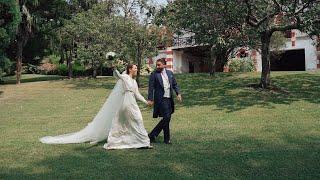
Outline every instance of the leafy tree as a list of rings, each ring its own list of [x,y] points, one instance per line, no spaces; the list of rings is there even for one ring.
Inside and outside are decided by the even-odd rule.
[[[128,1],[120,0],[122,1],[102,2],[98,4],[91,9],[85,12],[79,13],[69,21],[66,24],[61,30],[61,39],[64,41],[69,42],[73,40],[77,46],[77,60],[81,61],[83,64],[90,65],[93,70],[93,77],[96,76],[98,67],[100,67],[104,64],[110,65],[110,63],[106,62],[105,54],[110,51],[117,53],[119,58],[127,62],[137,63],[138,67],[138,75],[140,75],[140,70],[142,66],[142,59],[151,56],[156,50],[157,43],[162,39],[158,37],[161,30],[157,27],[150,24],[151,13],[152,9],[146,3],[146,1]]]
[[[139,80],[140,74],[143,64],[142,60],[146,58],[154,55],[157,50],[157,45],[161,44],[167,40],[164,35],[160,35],[163,29],[159,27],[152,23],[156,10],[153,2],[149,0],[120,0],[119,3],[120,12],[123,12],[124,22],[124,27],[128,28],[125,35],[122,40],[125,43],[123,51],[129,59],[133,60],[137,64],[138,68],[138,72],[137,81],[140,85]]]
[[[19,6],[15,0],[1,0],[0,3],[0,43],[0,77],[2,77],[2,72],[9,69],[11,63],[10,62],[5,53],[5,49],[9,46],[10,42],[13,40],[19,24],[21,19],[20,18]]]
[[[239,0],[228,1],[218,0],[207,0],[203,1],[187,0],[179,0],[169,4],[169,5],[161,10],[158,14],[156,21],[159,24],[169,26],[172,31],[178,35],[188,33],[195,39],[196,44],[210,46],[211,52],[211,60],[212,64],[211,69],[211,75],[216,71],[222,71],[224,66],[227,62],[228,56],[236,47],[247,46],[255,48],[257,43],[255,36],[256,34],[249,32],[245,25],[245,13],[241,13],[241,5],[238,10],[234,9],[239,5]]]
[[[126,23],[126,27],[127,26],[131,27],[129,32],[125,38],[124,37],[125,42],[124,51],[130,59],[134,60],[135,63],[137,63],[138,68],[138,72],[137,81],[139,85],[139,81],[141,70],[143,64],[142,60],[155,55],[157,51],[157,45],[161,44],[164,39],[163,40],[159,34],[161,33],[162,29],[156,26],[147,26],[139,24],[132,22],[134,23]]]
[[[231,0],[233,1],[211,0],[198,1],[192,0],[177,0],[172,3],[166,8],[162,10],[159,17],[161,23],[168,25],[177,33],[182,30],[184,32],[189,32],[194,35],[197,44],[206,45],[210,45],[212,52],[212,58],[215,53],[217,57],[217,62],[221,62],[220,71],[227,59],[228,51],[240,46],[248,46],[252,48],[260,48],[262,53],[262,70],[260,83],[260,87],[267,88],[270,84],[270,48],[271,38],[274,32],[284,32],[288,30],[297,29],[310,35],[319,35],[320,20],[320,2],[316,0],[288,1],[290,0],[268,0],[264,1],[252,0]],[[275,46],[281,45],[284,41],[272,39]],[[219,60],[219,54],[223,54],[225,61]],[[213,63],[215,66],[215,59]],[[274,36],[279,37],[277,34]]]
[[[16,44],[15,42],[16,47],[16,51],[15,55],[16,61],[16,84],[20,84],[22,68],[23,50],[27,42],[31,36],[35,27],[36,17],[34,17],[30,11],[30,9],[31,9],[38,5],[39,1],[37,0],[20,0],[16,2],[19,4],[19,9],[21,16],[21,21],[18,27],[18,30],[16,36]]]
[[[27,58],[44,55],[49,52],[58,51],[64,55],[63,49],[65,49],[59,42],[58,34],[55,31],[64,24],[65,20],[69,19],[79,12],[85,11],[89,9],[95,4],[99,3],[99,0],[74,0],[70,1],[60,0],[20,0],[16,1],[19,6],[20,15],[21,21],[19,25],[18,30],[16,33],[15,43],[11,45],[11,49],[15,49],[14,54],[14,58],[16,59],[17,75],[17,84],[21,83],[20,82],[23,56],[27,57]],[[41,44],[41,47],[36,45]],[[70,44],[73,42],[69,42],[69,46]]]
[[[116,17],[112,15],[110,10],[106,10],[112,5],[107,2],[103,2],[98,4],[91,9],[87,11],[79,13],[65,24],[65,26],[60,29],[61,40],[65,51],[70,53],[66,53],[67,63],[70,67],[74,58],[81,63],[88,66],[89,65],[93,70],[92,76],[96,78],[98,66],[99,67],[106,62],[105,54],[110,51],[114,51],[121,44],[118,41],[119,30],[121,22],[120,17]],[[69,74],[69,78],[71,78],[71,74]]]
[[[260,87],[264,88],[268,88],[270,84],[270,48],[271,38],[274,32],[284,32],[288,30],[297,29],[303,32],[307,33],[311,36],[320,34],[320,1],[316,0],[271,0],[260,1],[256,0],[243,0],[243,3],[240,5],[245,7],[247,15],[246,16],[246,21],[249,26],[259,34],[259,38],[261,43],[262,61],[262,72],[260,82]]]

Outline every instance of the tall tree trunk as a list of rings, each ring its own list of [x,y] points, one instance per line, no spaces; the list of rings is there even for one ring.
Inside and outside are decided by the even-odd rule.
[[[96,78],[97,76],[97,70],[96,66],[93,70],[93,78]]]
[[[97,77],[97,68],[95,64],[94,59],[92,59],[92,71],[93,69],[92,73],[92,77],[95,78]]]
[[[21,82],[22,65],[23,49],[25,46],[28,40],[31,35],[32,31],[31,27],[31,23],[28,18],[30,15],[28,11],[24,11],[23,8],[27,9],[25,5],[24,6],[24,2],[17,0],[18,5],[19,3],[21,16],[21,21],[19,25],[18,30],[16,37],[17,50],[16,55],[16,84],[20,84]]]
[[[218,52],[214,49],[218,47],[212,46],[210,50],[211,52],[211,64],[210,75],[214,76],[216,72],[223,72],[223,69],[224,67],[227,62],[229,53],[230,53],[228,49],[224,48],[220,48],[220,50]]]
[[[72,77],[72,50],[70,50],[69,56],[67,58],[68,74],[68,79],[71,79]]]
[[[140,81],[141,67],[142,62],[141,61],[142,56],[141,52],[141,48],[139,44],[138,46],[137,51],[137,68],[138,68],[136,80],[139,88],[140,86]]]
[[[216,59],[217,59],[215,55],[216,55],[215,52],[215,47],[213,44],[210,49],[210,55],[211,61],[210,65],[211,63],[210,72],[210,76],[214,76],[216,71],[215,69],[217,68],[215,68],[216,64]]]
[[[261,37],[262,49],[261,47],[262,55],[262,70],[260,83],[260,87],[265,89],[266,88],[270,85],[270,39],[271,41],[272,32],[267,31],[262,33],[261,32]]]
[[[16,84],[20,84],[21,82],[22,64],[22,57],[23,47],[23,43],[20,39],[20,42],[18,39],[17,46],[16,61]]]
[[[63,64],[65,60],[64,52],[64,48],[61,46],[59,50],[60,57],[59,64]]]
[[[216,61],[215,68],[215,72],[223,72],[224,66],[226,65],[228,58],[228,51],[225,49],[224,48],[221,52],[216,55]]]

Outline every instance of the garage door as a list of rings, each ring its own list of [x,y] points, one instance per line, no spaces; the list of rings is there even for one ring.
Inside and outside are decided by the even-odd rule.
[[[298,50],[289,50],[284,52],[281,56],[277,56],[273,55],[271,57],[271,71],[305,71],[305,51],[304,49],[300,49]]]

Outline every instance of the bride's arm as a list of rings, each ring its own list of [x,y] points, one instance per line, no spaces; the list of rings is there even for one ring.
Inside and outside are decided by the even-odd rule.
[[[118,79],[123,79],[122,75],[121,75],[117,69],[114,69],[113,72],[113,76],[117,78]]]
[[[140,94],[136,80],[135,82],[134,80],[135,84],[134,92],[136,99],[137,99],[142,102],[146,104],[148,104],[148,103],[142,95]]]

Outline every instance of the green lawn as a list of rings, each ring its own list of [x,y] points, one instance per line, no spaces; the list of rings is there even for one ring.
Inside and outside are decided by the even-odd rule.
[[[22,74],[22,76],[21,83],[32,82],[40,81],[55,80],[63,79],[63,76],[53,75],[49,75],[33,74]],[[8,77],[3,77],[4,84],[15,84],[16,82],[16,76],[6,76]]]
[[[178,75],[177,80],[181,87],[185,103],[178,105],[171,124],[173,146],[169,146],[162,143],[154,144],[154,149],[148,150],[119,150],[107,151],[102,148],[103,143],[96,146],[86,144],[64,145],[47,145],[39,143],[38,138],[47,135],[56,135],[76,131],[82,128],[91,121],[110,92],[115,82],[112,77],[86,80],[61,80],[23,83],[19,86],[13,85],[0,85],[0,179],[214,179],[320,179],[320,72],[280,72],[272,74],[273,84],[282,87],[284,91],[257,91],[246,86],[259,81],[259,73],[238,73],[230,74],[222,73],[213,78],[205,74],[192,74]],[[158,121],[151,118],[151,109],[141,106],[145,125],[149,132]],[[144,78],[142,92],[146,96],[146,78]],[[162,136],[158,140],[162,142]]]

